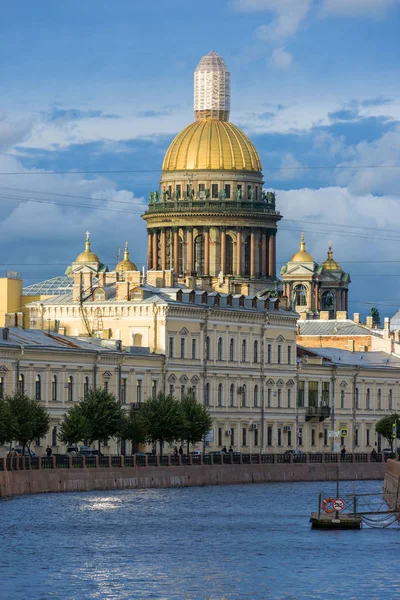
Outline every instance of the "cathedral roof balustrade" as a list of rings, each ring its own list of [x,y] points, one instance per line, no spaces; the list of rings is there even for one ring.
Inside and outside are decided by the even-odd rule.
[[[275,209],[275,205],[263,202],[215,200],[204,201],[186,198],[178,201],[163,201],[150,203],[146,212],[147,214],[152,213],[186,213],[200,212],[209,213],[252,213],[276,215],[281,215]]]

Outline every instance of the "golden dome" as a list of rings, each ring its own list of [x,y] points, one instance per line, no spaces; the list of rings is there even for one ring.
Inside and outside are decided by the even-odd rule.
[[[77,257],[75,262],[82,263],[90,263],[88,262],[95,263],[100,263],[100,261],[97,255],[91,251],[90,240],[90,233],[86,232],[85,250],[81,253]]]
[[[126,242],[124,253],[124,257],[123,260],[118,263],[115,269],[115,270],[119,272],[132,271],[136,271],[138,270],[135,264],[129,259],[129,255],[128,242]]]
[[[165,156],[162,167],[162,171],[197,170],[240,170],[261,172],[262,166],[257,152],[254,146],[247,136],[237,127],[230,122],[214,119],[202,119],[191,124],[178,134],[170,145]]]
[[[341,265],[334,260],[333,257],[332,244],[333,243],[329,242],[328,255],[328,257],[326,261],[322,263],[322,267],[323,266],[325,270],[340,271],[342,270]]]
[[[307,262],[314,262],[314,259],[312,255],[306,251],[306,248],[304,238],[304,232],[301,233],[300,250],[296,253],[294,254],[290,260],[290,262],[300,262],[298,263]]]

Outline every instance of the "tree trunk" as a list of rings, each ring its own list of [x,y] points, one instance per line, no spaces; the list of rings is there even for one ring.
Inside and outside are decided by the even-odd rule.
[[[101,447],[101,442],[102,441],[98,440],[98,449],[100,455]]]
[[[187,441],[187,454],[189,454],[190,448],[190,443],[191,442]]]
[[[163,439],[161,438],[159,439],[160,447],[160,457],[162,457],[163,453],[162,455],[163,451]]]

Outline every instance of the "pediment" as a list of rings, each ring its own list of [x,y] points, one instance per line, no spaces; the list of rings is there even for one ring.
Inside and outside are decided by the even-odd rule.
[[[0,372],[8,372],[9,369],[4,365],[0,365]]]
[[[275,383],[273,379],[271,378],[267,380],[267,385],[275,385]]]
[[[285,274],[285,278],[294,274],[298,275],[305,274],[309,276],[314,274],[315,270],[314,264],[309,266],[302,264],[297,264],[297,263],[292,267],[288,267],[288,268]]]
[[[182,375],[179,380],[181,383],[185,383],[188,382],[188,379],[186,375]]]
[[[282,379],[278,379],[277,384],[278,385],[282,386],[283,384],[284,386],[284,381]]]
[[[172,374],[168,377],[168,381],[174,383],[172,382],[176,382],[177,379],[175,375],[173,374]]]
[[[191,378],[191,382],[194,384],[196,384],[200,382],[199,376],[195,375]]]
[[[285,338],[281,335],[279,335],[276,339],[277,342],[284,342],[285,340]]]
[[[287,386],[291,386],[295,385],[295,382],[291,379],[289,379],[286,384]]]
[[[109,371],[105,371],[103,374],[103,378],[110,378],[112,377],[112,373]]]
[[[180,332],[180,335],[188,335],[189,333],[188,329],[185,327],[184,327],[180,330],[179,334]]]

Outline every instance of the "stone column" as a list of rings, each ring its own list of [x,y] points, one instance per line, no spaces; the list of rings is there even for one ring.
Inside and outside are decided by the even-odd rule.
[[[209,234],[209,230],[208,228],[204,228],[204,275],[209,275],[210,268],[210,259]]]
[[[337,290],[336,293],[336,312],[342,310],[341,303],[341,290]]]
[[[179,273],[179,230],[178,228],[174,228],[173,233],[173,268],[176,273]]]
[[[162,270],[166,270],[166,233],[165,228],[162,228],[161,231],[161,268]]]
[[[275,232],[269,232],[269,245],[268,252],[269,264],[268,273],[269,277],[274,278],[276,277],[276,237]]]
[[[319,286],[317,282],[315,283],[314,292],[314,310],[317,311],[319,310]]]
[[[347,313],[347,317],[348,315],[348,290],[345,290],[345,309]]]
[[[242,240],[241,229],[237,229],[237,241],[236,262],[236,275],[241,275],[242,252]]]
[[[221,228],[220,235],[220,266],[220,270],[221,270],[223,274],[225,274],[226,264],[226,232],[225,228]]]
[[[346,290],[342,290],[342,311],[346,311]]]
[[[152,241],[152,247],[153,245],[152,253],[152,268],[156,270],[157,270],[158,266],[158,234],[157,230],[153,230]]]
[[[265,278],[266,276],[267,278],[267,236],[265,232],[262,233],[261,242],[261,276]]]
[[[252,230],[250,236],[250,277],[253,278],[255,277],[255,234],[254,230]]]
[[[193,228],[188,226],[187,231],[187,273],[188,275],[192,275],[193,271]]]
[[[147,268],[150,269],[152,268],[152,239],[153,235],[151,230],[148,230],[148,245],[147,258],[148,256],[147,264]]]

